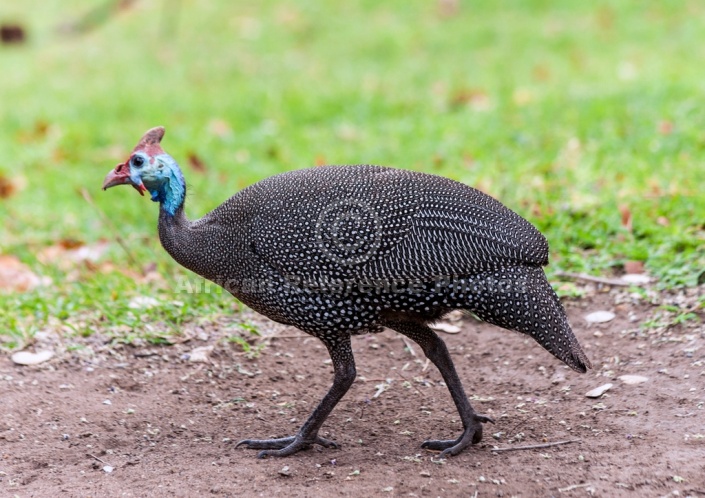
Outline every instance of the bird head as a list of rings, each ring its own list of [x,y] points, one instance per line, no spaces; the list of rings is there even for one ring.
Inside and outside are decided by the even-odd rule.
[[[155,127],[146,132],[135,147],[127,160],[123,163],[117,165],[105,178],[103,185],[104,190],[111,187],[124,184],[133,186],[143,196],[145,191],[149,191],[152,201],[159,202],[163,210],[173,216],[179,208],[183,206],[185,195],[185,184],[183,176],[176,161],[162,149],[160,143],[165,131],[163,127]]]
[[[118,185],[131,185],[143,196],[145,191],[149,191],[153,200],[157,201],[159,194],[172,175],[174,163],[173,158],[163,151],[160,144],[165,132],[164,127],[155,127],[146,132],[135,147],[127,160],[123,163],[118,164],[105,178],[103,185],[103,190]]]

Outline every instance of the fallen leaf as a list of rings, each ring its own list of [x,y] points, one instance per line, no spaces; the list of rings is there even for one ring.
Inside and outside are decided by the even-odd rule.
[[[622,226],[630,232],[632,231],[632,214],[627,205],[622,205],[618,208],[621,214],[621,222]]]
[[[450,17],[454,16],[458,14],[460,10],[460,4],[459,0],[437,0],[437,5],[438,13],[443,17]]]
[[[624,264],[624,269],[627,274],[644,274],[644,263],[641,261],[626,261]]]
[[[205,173],[207,170],[206,166],[202,159],[195,153],[191,152],[188,156],[188,161],[189,165],[193,168],[193,170],[199,173]]]
[[[19,292],[25,292],[33,289],[41,285],[49,283],[49,278],[43,279],[30,270],[31,269],[20,261],[17,257],[9,255],[0,255],[0,291]]]
[[[38,120],[35,124],[34,129],[34,133],[37,138],[45,137],[48,133],[50,126],[46,121],[42,120]]]
[[[491,100],[487,93],[479,89],[461,89],[452,94],[449,101],[450,106],[456,108],[463,106],[467,106],[476,111],[486,111],[492,108]]]
[[[51,246],[47,246],[37,254],[37,259],[44,264],[50,265],[54,265],[64,270],[70,269],[79,263],[87,262],[94,263],[102,257],[109,247],[110,243],[106,241],[101,241],[91,244],[86,244],[80,240],[72,239],[64,239]]]
[[[1,174],[0,175],[0,198],[5,199],[10,197],[17,192],[18,189],[16,184],[12,180]]]
[[[24,42],[26,37],[24,28],[20,25],[12,24],[3,24],[0,28],[0,41],[4,44],[20,44]]]
[[[69,250],[71,249],[75,249],[84,245],[85,244],[81,241],[76,239],[64,239],[60,241],[59,240],[58,244],[65,249]]]
[[[227,122],[221,119],[213,119],[209,124],[209,130],[215,135],[221,138],[227,137],[232,134],[232,130]]]
[[[658,132],[663,135],[668,135],[672,133],[674,129],[674,126],[672,122],[667,120],[663,120],[659,122],[658,127]]]

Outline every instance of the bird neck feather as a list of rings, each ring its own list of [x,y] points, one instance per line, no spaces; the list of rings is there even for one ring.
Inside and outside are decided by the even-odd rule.
[[[161,211],[171,216],[175,216],[178,211],[183,208],[186,191],[185,183],[182,175],[178,168],[170,168],[170,174],[159,186],[150,192],[152,200],[160,203]]]

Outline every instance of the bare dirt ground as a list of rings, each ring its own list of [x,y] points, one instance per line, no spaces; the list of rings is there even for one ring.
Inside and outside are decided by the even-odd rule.
[[[484,496],[705,496],[705,329],[699,321],[649,327],[639,326],[654,316],[655,308],[618,293],[595,293],[590,297],[566,303],[570,319],[595,368],[583,376],[570,371],[528,338],[465,318],[461,334],[443,334],[476,410],[495,418],[497,424],[485,426],[484,442],[456,457],[437,462],[434,454],[418,447],[425,438],[455,438],[461,429],[455,408],[437,370],[426,362],[418,346],[413,354],[393,331],[353,339],[359,378],[325,424],[321,433],[341,444],[340,450],[315,447],[285,459],[256,460],[256,451],[234,447],[239,439],[293,434],[330,385],[332,374],[325,349],[315,340],[295,330],[261,320],[259,329],[270,336],[259,358],[248,358],[238,346],[220,339],[217,324],[189,328],[191,340],[175,346],[139,347],[106,344],[97,336],[87,339],[85,350],[65,351],[49,362],[35,367],[16,366],[6,357],[0,358],[0,495],[25,497],[64,496]],[[583,316],[594,310],[612,310],[618,317],[606,324],[588,325]],[[567,440],[574,443],[537,449],[497,452],[492,450]],[[187,353],[204,346],[214,346],[206,362],[192,362]],[[599,399],[587,398],[584,393],[608,382],[614,386]],[[647,376],[648,381],[631,386],[618,378],[623,375]]]

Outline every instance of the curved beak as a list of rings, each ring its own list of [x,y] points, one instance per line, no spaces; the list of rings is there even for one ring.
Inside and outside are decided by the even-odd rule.
[[[135,184],[131,178],[129,166],[124,163],[117,165],[113,170],[108,173],[104,180],[102,188],[105,190],[117,185],[127,184],[132,185],[142,196],[146,190],[147,190],[143,183]]]

